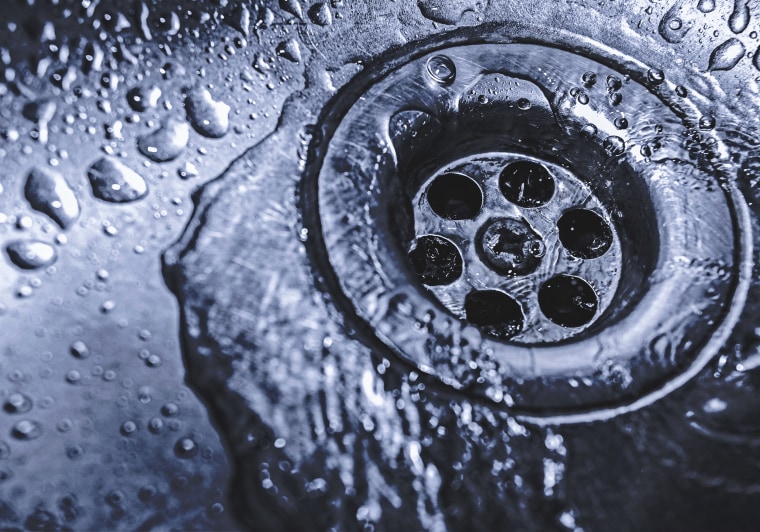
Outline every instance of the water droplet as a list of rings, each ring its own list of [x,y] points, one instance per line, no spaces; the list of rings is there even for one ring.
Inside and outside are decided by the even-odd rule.
[[[647,78],[649,82],[653,85],[658,85],[664,82],[665,78],[665,75],[663,71],[659,69],[649,69],[647,73]]]
[[[83,359],[89,357],[90,353],[88,346],[81,340],[77,340],[71,344],[70,349],[70,353],[77,358]]]
[[[185,179],[190,179],[198,176],[199,172],[198,168],[192,163],[188,161],[182,167],[178,168],[177,173],[180,178]]]
[[[138,143],[138,148],[141,153],[155,162],[167,162],[175,159],[180,155],[187,145],[189,140],[189,125],[184,121],[173,118],[166,119],[160,128],[151,133],[139,138]]]
[[[526,98],[519,98],[516,103],[518,108],[521,110],[525,111],[529,110],[532,106],[531,101]]]
[[[7,413],[14,414],[26,413],[32,409],[32,402],[30,398],[24,394],[20,393],[10,394],[4,404],[3,408]]]
[[[125,436],[129,436],[133,434],[137,431],[137,424],[133,421],[130,420],[125,422],[121,425],[120,430],[121,434]]]
[[[624,117],[618,117],[614,120],[614,124],[617,129],[623,130],[627,128],[629,124],[628,125],[628,120]]]
[[[699,0],[697,7],[702,13],[709,13],[715,10],[716,4],[715,0]]]
[[[140,112],[146,111],[147,109],[156,107],[160,98],[162,93],[159,87],[155,86],[145,86],[141,87],[134,87],[127,92],[127,99],[128,103],[133,110]]]
[[[70,370],[66,375],[66,381],[70,384],[78,384],[81,380],[82,376],[80,372],[76,370]]]
[[[734,5],[733,10],[728,20],[729,29],[736,34],[742,33],[748,26],[750,19],[750,15],[749,0],[734,0]]]
[[[156,434],[160,433],[163,428],[163,421],[157,417],[153,417],[148,423],[148,429],[151,433]]]
[[[589,139],[593,138],[597,134],[598,130],[594,124],[589,124],[584,125],[581,129],[580,134],[582,138]]]
[[[715,127],[716,121],[713,116],[705,115],[700,118],[699,123],[699,129],[704,130],[711,130]]]
[[[279,4],[282,9],[287,12],[293,15],[302,20],[303,20],[303,13],[302,8],[298,0],[280,0]]]
[[[50,100],[39,100],[25,105],[23,109],[23,115],[28,119],[37,125],[37,140],[45,144],[48,139],[48,125],[54,116],[57,108],[55,103]]]
[[[88,176],[94,196],[101,200],[113,203],[125,203],[135,201],[144,197],[148,191],[148,187],[144,178],[118,160],[110,157],[103,157],[92,164],[88,171]]]
[[[453,62],[449,57],[442,55],[436,55],[428,60],[426,69],[429,75],[434,81],[442,85],[447,85],[453,82],[456,76],[456,68]]]
[[[32,208],[47,215],[63,229],[67,229],[75,222],[79,215],[79,203],[73,191],[63,177],[55,171],[38,167],[31,170],[28,176],[24,190],[26,198]]]
[[[729,70],[735,67],[745,53],[745,46],[741,41],[735,38],[731,38],[721,44],[714,49],[710,56],[708,69],[709,71],[720,70]]]
[[[174,450],[175,454],[178,458],[185,459],[189,459],[195,456],[198,452],[198,445],[192,438],[188,437],[183,437],[178,440],[175,445]]]
[[[624,154],[626,148],[625,141],[621,138],[617,136],[608,136],[603,143],[603,147],[605,151],[610,157],[619,156]]]
[[[11,261],[20,268],[29,270],[42,268],[53,264],[57,258],[57,254],[55,248],[49,244],[41,241],[33,240],[20,240],[14,241],[7,245],[6,251]]]
[[[228,20],[229,25],[244,35],[242,36],[248,37],[249,35],[250,22],[251,18],[250,12],[245,5],[238,5],[233,11],[230,18]]]
[[[276,54],[294,63],[301,63],[301,55],[300,46],[295,39],[291,39],[281,42],[276,49]]]
[[[325,3],[317,3],[312,6],[309,11],[309,15],[312,21],[317,24],[321,26],[327,26],[333,23],[333,18],[332,13],[329,6]]]
[[[577,96],[577,100],[579,104],[585,105],[589,103],[589,99],[588,95],[584,92],[580,91]]]
[[[162,415],[166,417],[177,417],[180,412],[179,406],[176,403],[170,402],[164,405],[161,409]]]
[[[596,84],[597,79],[597,75],[595,72],[589,71],[582,74],[582,81],[584,85],[588,88],[590,88]]]
[[[693,25],[693,21],[689,17],[689,7],[684,7],[684,0],[678,0],[669,8],[660,21],[658,28],[660,34],[667,42],[675,44],[682,41]]]
[[[676,95],[682,98],[685,98],[688,94],[688,92],[686,88],[680,85],[676,86],[675,91]]]
[[[11,435],[18,440],[27,441],[37,439],[42,433],[42,426],[39,422],[31,420],[23,420],[16,423],[11,430]]]
[[[439,23],[453,25],[460,21],[466,12],[478,12],[481,6],[479,0],[419,0],[417,4],[423,16],[428,19]]]
[[[202,87],[197,86],[188,91],[185,100],[185,105],[189,122],[198,133],[210,138],[221,138],[229,131],[229,120],[230,106],[221,101],[214,100],[209,91]]]

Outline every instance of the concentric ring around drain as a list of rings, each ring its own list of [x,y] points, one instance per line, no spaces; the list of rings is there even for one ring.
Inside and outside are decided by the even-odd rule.
[[[451,387],[480,395],[536,419],[563,421],[604,417],[644,405],[676,387],[705,364],[732,325],[735,302],[745,297],[741,271],[747,253],[740,238],[746,218],[740,198],[719,184],[716,170],[690,161],[680,142],[683,123],[656,95],[622,74],[587,58],[557,49],[533,44],[486,44],[454,47],[408,61],[369,87],[346,113],[327,142],[315,184],[322,246],[340,289],[351,306],[342,310],[357,314],[393,352]],[[609,285],[601,315],[576,335],[554,335],[537,330],[512,342],[491,338],[485,331],[454,316],[447,301],[437,300],[420,285],[406,255],[418,231],[411,206],[435,173],[461,170],[457,162],[496,153],[541,162],[578,177],[610,218],[619,240],[619,281]],[[588,71],[620,83],[582,85]]]

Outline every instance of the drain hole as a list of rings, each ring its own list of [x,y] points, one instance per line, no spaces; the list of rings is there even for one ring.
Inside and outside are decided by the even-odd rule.
[[[592,287],[585,281],[578,277],[566,275],[558,275],[545,282],[539,290],[538,301],[542,312],[549,320],[563,327],[579,327],[588,323],[594,318],[598,305],[598,299]]]
[[[613,239],[611,229],[604,219],[595,212],[584,209],[574,209],[565,213],[558,221],[559,237],[562,244],[573,256],[585,259],[597,258],[603,255],[610,249]]]
[[[503,339],[509,339],[522,331],[524,318],[521,307],[513,298],[502,292],[495,290],[472,291],[465,297],[465,313],[468,321],[480,327],[483,332],[492,336]]]
[[[463,269],[463,260],[457,247],[450,241],[442,237],[434,235],[425,235],[418,239],[414,248],[408,253],[414,270],[421,282],[427,285],[434,286],[449,284],[461,276]]]
[[[477,183],[469,177],[459,173],[447,173],[436,178],[428,189],[427,197],[431,208],[440,217],[451,220],[472,219],[479,213],[483,202],[483,194]]]
[[[519,206],[528,208],[542,206],[552,199],[555,189],[554,180],[547,169],[540,164],[529,161],[520,161],[509,164],[502,172],[499,179],[500,190],[507,200]]]

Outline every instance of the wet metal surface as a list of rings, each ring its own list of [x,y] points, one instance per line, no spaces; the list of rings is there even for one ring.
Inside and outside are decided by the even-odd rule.
[[[760,342],[756,253],[760,71],[759,4],[751,2],[551,2],[551,9],[510,1],[185,1],[9,0],[0,16],[0,435],[0,528],[32,530],[423,528],[433,530],[755,529],[760,435]],[[448,172],[468,175],[483,196],[465,185],[458,196],[429,194],[436,176]],[[545,165],[556,187],[550,191],[545,177],[510,176],[504,165],[516,160]],[[425,234],[436,236],[419,259],[410,254]],[[492,229],[492,219],[518,220]]]

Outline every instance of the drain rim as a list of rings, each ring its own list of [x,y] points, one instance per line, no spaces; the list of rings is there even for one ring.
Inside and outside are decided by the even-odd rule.
[[[730,185],[724,185],[723,189],[734,228],[743,229],[735,232],[735,244],[732,255],[735,273],[725,298],[727,311],[718,316],[718,324],[687,368],[681,370],[637,397],[617,400],[613,406],[596,404],[589,408],[575,404],[570,411],[565,412],[554,409],[538,414],[524,409],[522,405],[507,405],[507,408],[524,418],[542,424],[559,422],[564,423],[606,418],[639,408],[660,398],[676,388],[681,386],[698,372],[724,342],[742,311],[751,277],[751,262],[746,259],[751,256],[752,243],[749,230],[749,211],[740,192]],[[434,375],[445,384],[455,388],[463,389],[451,375],[441,374],[438,369],[415,360],[395,347],[386,335],[388,328],[370,316],[361,317],[350,297],[344,294],[334,298],[340,310],[359,314],[359,320],[368,324],[370,333],[403,360],[409,362],[424,372]],[[305,194],[305,198],[316,197],[319,192],[317,183],[332,136],[340,125],[339,123],[326,141],[327,135],[319,140],[316,152],[318,156],[311,176],[315,191]],[[580,47],[595,61],[611,51],[586,39]],[[613,65],[618,73],[633,72],[635,80],[641,77],[629,63],[626,68],[619,64]],[[324,271],[330,281],[336,281],[333,286],[342,287],[339,276],[336,272]],[[556,43],[539,43],[545,46],[558,49],[569,48],[572,43],[568,38],[563,46]],[[329,235],[325,238],[321,230],[315,243],[328,247]],[[494,44],[509,44],[518,40],[501,36]],[[330,223],[317,217],[312,224],[320,229]],[[332,265],[328,257],[316,260],[331,271]],[[403,66],[407,61],[396,61],[390,67]],[[403,297],[390,304],[406,305]],[[350,107],[342,104],[343,113],[348,113]],[[656,94],[660,101],[667,106],[668,101]],[[646,65],[639,64],[642,73],[647,71]],[[465,335],[473,336],[472,331],[463,330]],[[354,93],[357,97],[362,94],[363,90]],[[606,59],[603,64],[610,64],[612,60]],[[310,187],[307,176],[306,189]]]

